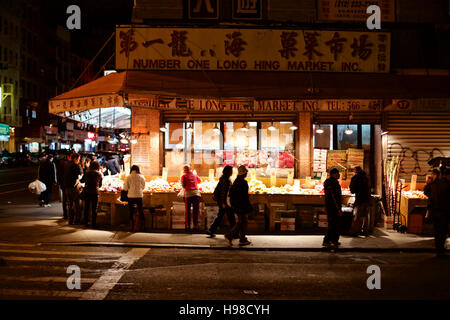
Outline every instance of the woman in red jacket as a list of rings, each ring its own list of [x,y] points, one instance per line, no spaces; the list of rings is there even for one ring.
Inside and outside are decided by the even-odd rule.
[[[190,231],[191,210],[191,206],[193,206],[193,222],[194,226],[193,230],[196,231],[198,230],[198,221],[200,198],[200,193],[198,189],[198,185],[201,181],[201,179],[191,171],[189,166],[187,165],[183,167],[184,174],[181,178],[181,183],[184,189],[185,193],[184,197],[185,201],[185,227],[186,231]]]

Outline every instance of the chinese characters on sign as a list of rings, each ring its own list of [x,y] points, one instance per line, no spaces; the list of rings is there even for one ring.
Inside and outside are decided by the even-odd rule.
[[[188,7],[189,19],[219,19],[219,0],[188,0]]]
[[[118,95],[104,95],[102,96],[97,96],[82,98],[78,98],[58,100],[53,100],[49,101],[49,112],[54,113],[59,113],[67,111],[84,110],[92,109],[96,108],[117,107],[123,107],[124,105],[123,98]]]
[[[303,30],[232,29],[192,28],[137,28],[117,27],[116,68],[120,70],[191,70],[206,71],[210,70],[225,71],[286,71],[309,72],[389,72],[390,34],[385,32],[366,32]]]
[[[381,21],[390,22],[395,22],[395,0],[322,0],[317,0],[318,14],[319,20],[326,21],[366,21],[369,16],[366,11],[370,5],[376,5],[380,7],[381,11]]]
[[[232,4],[233,8],[232,15],[233,19],[262,19],[263,0],[232,0]]]

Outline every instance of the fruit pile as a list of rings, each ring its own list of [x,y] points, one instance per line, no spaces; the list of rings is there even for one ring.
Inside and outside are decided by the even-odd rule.
[[[112,192],[118,192],[122,190],[123,188],[123,182],[121,179],[119,174],[115,175],[104,176],[102,182],[102,186],[99,191]]]
[[[205,180],[198,184],[198,186],[200,193],[213,193],[216,186],[217,186],[218,183],[219,182],[213,179],[211,180]]]
[[[407,199],[423,199],[425,200],[429,198],[422,192],[424,191],[402,191],[402,195]]]

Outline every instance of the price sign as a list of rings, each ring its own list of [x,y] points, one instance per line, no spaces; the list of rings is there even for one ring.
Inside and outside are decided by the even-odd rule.
[[[294,172],[293,171],[289,171],[288,173],[287,180],[287,184],[292,185],[293,183]]]
[[[412,175],[411,180],[410,191],[415,191],[416,189],[417,175]]]

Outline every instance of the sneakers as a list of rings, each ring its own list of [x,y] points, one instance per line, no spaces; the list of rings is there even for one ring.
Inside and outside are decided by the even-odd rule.
[[[251,242],[247,240],[245,241],[241,241],[239,242],[239,246],[246,246],[251,244]]]
[[[231,247],[232,245],[232,239],[229,235],[225,234],[224,236],[225,238],[228,242]]]

